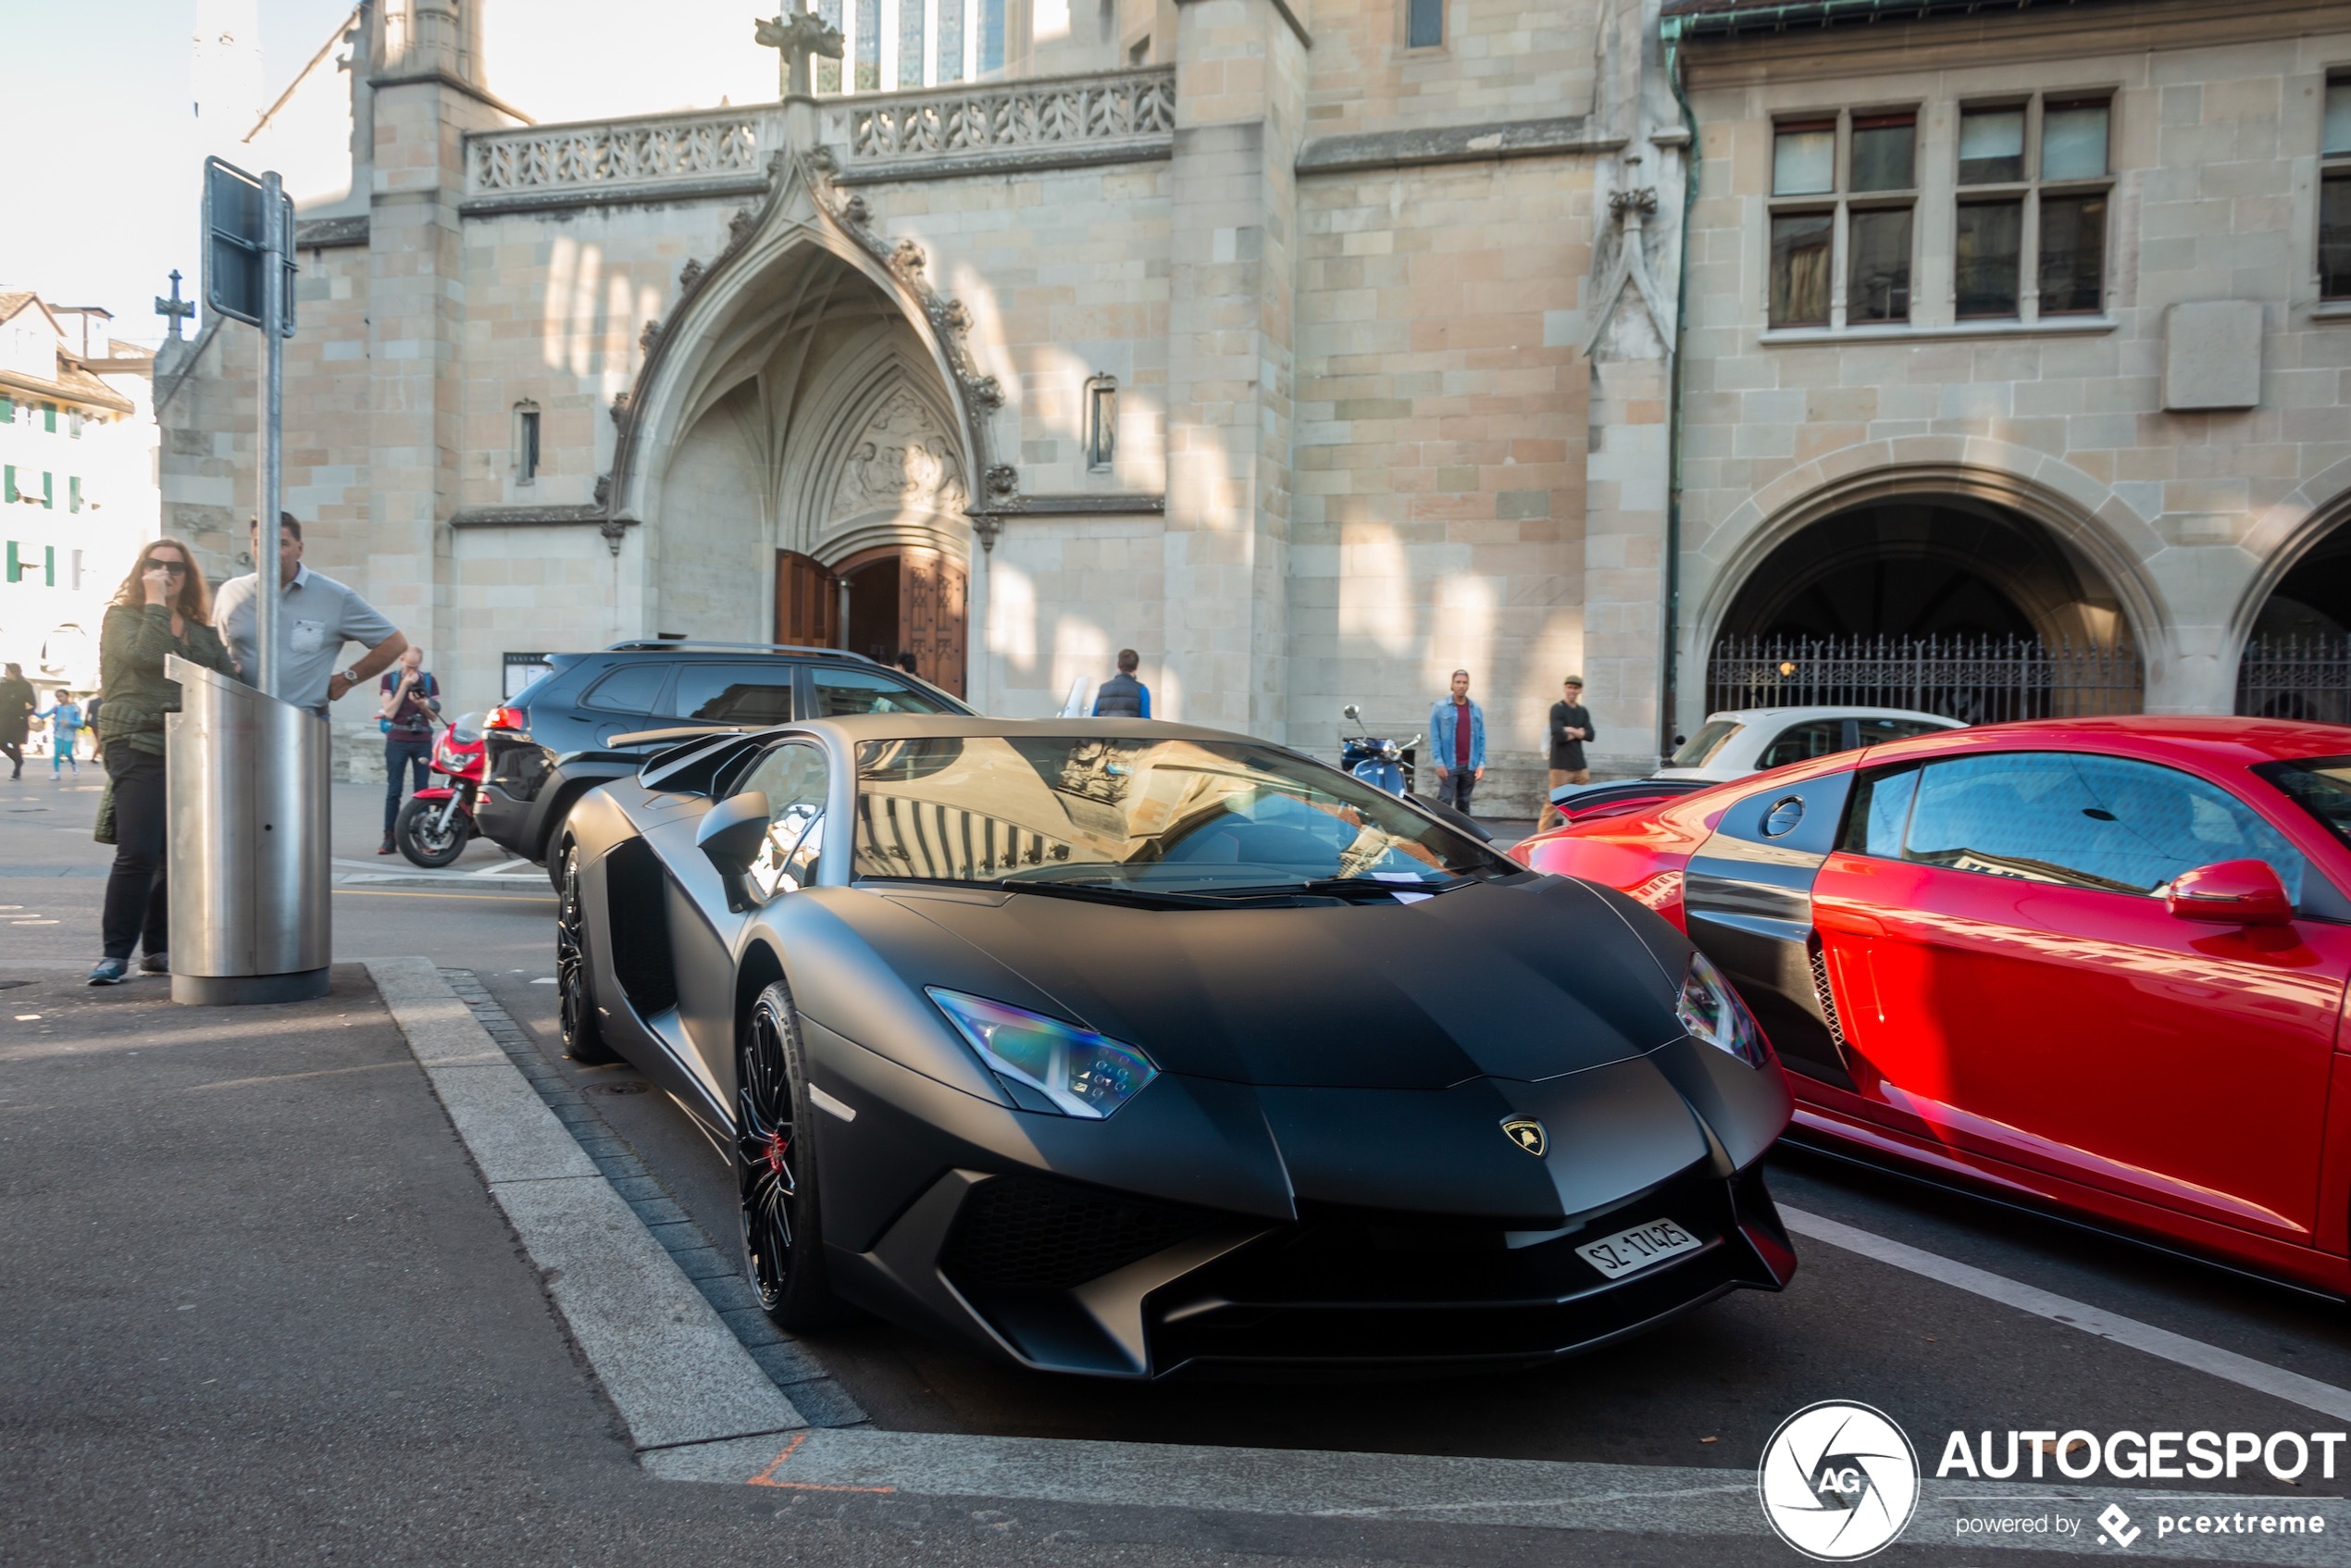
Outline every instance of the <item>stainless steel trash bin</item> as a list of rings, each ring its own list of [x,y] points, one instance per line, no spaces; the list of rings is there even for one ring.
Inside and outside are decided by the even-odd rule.
[[[281,1002],[326,995],[330,957],[330,734],[326,720],[175,655],[167,659],[167,675],[181,687],[181,712],[167,716],[168,868],[173,1001],[202,1005]]]

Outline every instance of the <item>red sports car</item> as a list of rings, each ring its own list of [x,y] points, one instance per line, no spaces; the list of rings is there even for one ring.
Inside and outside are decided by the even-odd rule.
[[[1790,1074],[1799,1102],[1792,1135],[2034,1199],[2332,1292],[2351,1294],[2351,1028],[2345,1026],[2345,977],[2351,974],[2351,728],[2252,719],[2123,717],[2040,721],[1969,728],[1842,753],[1748,778],[1642,811],[1537,835],[1511,852],[1532,867],[1610,885],[1676,921],[1741,989]]]

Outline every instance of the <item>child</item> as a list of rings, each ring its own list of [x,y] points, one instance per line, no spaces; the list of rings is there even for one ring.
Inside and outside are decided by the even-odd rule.
[[[78,760],[75,755],[79,735],[85,723],[81,708],[73,702],[69,691],[60,689],[56,691],[52,707],[37,712],[33,716],[47,720],[50,726],[53,778],[60,775],[60,762],[70,765],[78,777]]]

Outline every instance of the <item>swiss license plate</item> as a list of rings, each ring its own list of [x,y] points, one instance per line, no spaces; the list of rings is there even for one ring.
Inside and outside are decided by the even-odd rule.
[[[1701,1242],[1670,1220],[1659,1219],[1574,1248],[1575,1252],[1610,1279],[1633,1274],[1672,1257],[1699,1249]]]

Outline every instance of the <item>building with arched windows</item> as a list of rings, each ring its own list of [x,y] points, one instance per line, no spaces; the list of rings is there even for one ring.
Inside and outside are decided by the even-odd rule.
[[[1842,694],[1984,716],[2096,710],[2329,712],[2346,666],[2343,516],[2351,511],[2351,4],[2167,0],[813,0],[814,19],[762,31],[842,34],[774,100],[544,125],[501,93],[480,0],[372,0],[273,115],[340,115],[348,178],[301,209],[300,334],[289,347],[287,504],[314,529],[311,559],[392,611],[467,705],[535,653],[641,636],[818,641],[895,654],[994,713],[1044,715],[1135,646],[1159,712],[1333,753],[1349,702],[1380,731],[1416,732],[1452,668],[1470,668],[1494,750],[1483,810],[1533,815],[1545,712],[1567,672],[1586,677],[1600,772],[1639,772],[1710,707]],[[233,566],[250,509],[251,333],[210,326],[158,379],[168,527]]]

